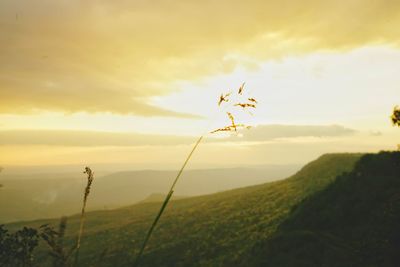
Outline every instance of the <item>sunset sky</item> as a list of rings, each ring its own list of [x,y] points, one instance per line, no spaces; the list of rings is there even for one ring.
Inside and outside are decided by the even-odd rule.
[[[244,166],[270,164],[301,164],[328,152],[363,152],[395,149],[400,140],[400,130],[391,127],[389,117],[394,105],[400,105],[400,1],[390,0],[307,1],[263,0],[238,1],[234,0],[200,1],[154,0],[79,1],[71,0],[1,0],[0,9],[0,165],[126,164],[136,168],[178,168],[198,136],[224,124],[227,116],[217,106],[219,94],[235,90],[244,82],[246,93],[257,98],[259,105],[253,116],[246,117],[246,123],[256,126],[235,136],[209,135],[193,159],[192,167]]]

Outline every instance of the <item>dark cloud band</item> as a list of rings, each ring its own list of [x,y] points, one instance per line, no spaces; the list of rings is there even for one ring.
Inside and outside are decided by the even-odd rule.
[[[38,145],[61,146],[81,146],[85,147],[106,146],[169,146],[190,144],[194,142],[197,137],[185,136],[161,135],[150,135],[134,133],[120,133],[106,132],[84,131],[46,130],[9,130],[5,131],[0,131],[0,145]],[[209,142],[219,142],[234,141],[241,142],[245,141],[252,142],[257,142],[268,141],[281,138],[312,137],[329,137],[346,136],[354,134],[357,131],[336,125],[328,126],[310,126],[288,125],[262,125],[250,130],[243,130],[243,137],[239,138],[233,136],[228,138],[218,139],[211,137],[206,140]]]

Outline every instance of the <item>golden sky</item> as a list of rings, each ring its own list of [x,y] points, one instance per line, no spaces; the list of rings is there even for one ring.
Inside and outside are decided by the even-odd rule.
[[[326,152],[351,151],[373,151],[395,147],[398,134],[391,128],[388,117],[394,105],[400,103],[400,2],[395,0],[301,1],[270,0],[266,1],[207,0],[105,1],[44,0],[40,1],[2,0],[0,7],[0,165],[63,164],[83,164],[87,162],[143,162],[146,166],[178,163],[196,136],[206,131],[218,111],[215,102],[221,92],[236,88],[245,80],[247,90],[256,96],[261,104],[250,123],[258,126],[240,138],[211,141],[205,145],[199,160],[205,167],[209,163],[233,164],[296,163],[305,161]],[[292,135],[288,136],[288,127],[297,127]],[[255,163],[252,153],[258,155]]]

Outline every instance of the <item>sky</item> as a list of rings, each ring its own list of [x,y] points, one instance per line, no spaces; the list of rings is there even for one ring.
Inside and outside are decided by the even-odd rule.
[[[126,0],[107,1],[47,0],[38,1],[2,0],[0,4],[0,166],[22,165],[105,164],[125,164],[134,168],[178,168],[198,137],[228,123],[226,112],[216,104],[221,93],[236,92],[244,81],[246,95],[258,99],[257,109],[250,114],[242,110],[235,114],[241,122],[254,127],[235,134],[208,134],[193,159],[191,166],[198,168],[276,164],[303,164],[325,153],[354,152],[372,152],[395,149],[400,137],[400,130],[391,126],[389,116],[394,106],[400,103],[400,2],[392,0],[305,1],[271,0],[228,1]]]

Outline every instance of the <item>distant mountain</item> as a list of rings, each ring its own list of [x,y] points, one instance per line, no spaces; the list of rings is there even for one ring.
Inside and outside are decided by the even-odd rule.
[[[307,165],[289,179],[259,185],[247,187],[214,194],[172,201],[167,208],[146,249],[141,266],[236,266],[243,263],[243,259],[248,258],[259,244],[273,236],[282,223],[291,217],[293,208],[305,199],[322,190],[334,182],[336,177],[346,172],[350,172],[361,155],[349,154],[340,154],[336,155],[326,155]],[[160,203],[143,203],[119,209],[104,211],[97,211],[88,213],[85,233],[82,243],[80,257],[82,266],[89,266],[101,257],[101,266],[131,266],[148,229],[160,207]],[[68,219],[67,245],[71,245],[75,240],[79,221],[77,215]],[[17,223],[7,226],[12,230],[25,225],[36,227],[44,223],[58,224],[57,220],[39,220],[28,223]],[[40,250],[35,259],[44,267],[48,262],[48,257],[46,251]],[[257,252],[257,256],[262,258],[262,253]]]
[[[0,174],[0,182],[3,186],[0,192],[0,223],[43,218],[59,217],[63,215],[69,215],[79,212],[81,204],[83,191],[85,186],[85,177],[81,172],[73,173],[40,173],[40,170],[34,170],[31,174],[18,170],[18,174],[10,174],[6,172]],[[95,171],[95,179],[88,204],[88,210],[105,210],[133,204],[147,198],[150,194],[157,193],[164,194],[168,191],[169,187],[177,172],[173,171],[154,171],[150,170],[117,172],[103,176]],[[239,187],[253,185],[284,178],[298,170],[299,166],[287,165],[280,166],[270,165],[258,168],[230,168],[224,169],[190,170],[185,172],[176,190],[177,195],[188,196],[207,194]]]

